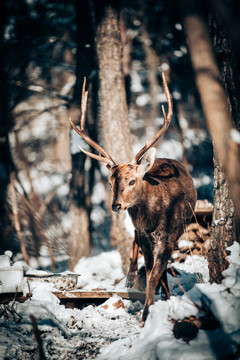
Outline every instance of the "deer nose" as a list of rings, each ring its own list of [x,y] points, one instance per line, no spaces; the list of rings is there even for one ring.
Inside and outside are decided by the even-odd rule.
[[[117,203],[113,203],[112,206],[112,210],[115,212],[119,212],[121,209],[121,204]]]

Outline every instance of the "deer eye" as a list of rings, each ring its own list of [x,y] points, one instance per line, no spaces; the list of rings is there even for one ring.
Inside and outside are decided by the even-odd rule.
[[[135,180],[131,180],[129,183],[129,186],[131,186],[135,184]]]

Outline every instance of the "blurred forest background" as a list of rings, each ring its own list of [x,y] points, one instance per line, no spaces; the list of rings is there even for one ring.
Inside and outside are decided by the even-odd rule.
[[[157,156],[174,158],[184,163],[193,176],[199,199],[206,199],[214,204],[212,235],[212,251],[224,250],[226,245],[239,238],[239,209],[236,204],[239,199],[239,149],[240,139],[239,98],[240,2],[232,0],[195,1],[191,0],[176,1],[154,0],[107,1],[81,0],[2,0],[0,6],[0,180],[1,185],[0,202],[0,253],[8,249],[33,266],[61,271],[63,263],[73,269],[79,258],[101,251],[105,251],[118,244],[126,272],[130,254],[131,236],[123,229],[125,222],[112,217],[110,208],[111,194],[107,178],[107,169],[95,160],[87,158],[79,149],[78,145],[90,150],[70,128],[69,117],[78,125],[81,112],[80,106],[83,78],[86,77],[89,94],[87,118],[87,130],[91,137],[98,142],[119,162],[127,162],[163,124],[161,106],[167,102],[162,87],[161,72],[165,73],[173,99],[174,109],[173,121],[163,139],[157,145]],[[198,30],[203,32],[206,28],[209,38],[203,37],[209,47],[206,55],[203,48],[196,49],[198,43],[194,37]],[[235,201],[235,213],[226,181],[217,158],[220,158]],[[224,95],[213,98],[213,81],[224,90]],[[226,101],[229,113],[225,126],[225,113],[219,117],[217,112]],[[214,135],[215,157],[215,176],[214,172],[212,139]],[[199,60],[204,68],[199,70]],[[232,163],[230,170],[226,164]]]

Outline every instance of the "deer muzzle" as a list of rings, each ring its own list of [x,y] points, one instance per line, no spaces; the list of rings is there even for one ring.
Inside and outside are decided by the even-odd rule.
[[[113,203],[112,206],[112,210],[115,212],[119,213],[122,209],[122,207],[120,203]]]

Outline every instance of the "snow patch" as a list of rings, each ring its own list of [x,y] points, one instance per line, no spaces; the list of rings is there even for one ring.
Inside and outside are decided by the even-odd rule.
[[[187,247],[191,248],[193,245],[193,241],[190,241],[183,239],[178,242],[178,246],[180,249],[183,248]]]
[[[150,312],[143,328],[140,327],[140,318],[143,306],[138,302],[132,302],[115,295],[99,306],[90,305],[82,309],[68,309],[59,304],[59,300],[53,295],[50,284],[36,284],[32,287],[33,297],[24,303],[13,302],[8,305],[13,311],[8,317],[0,316],[0,357],[12,360],[19,358],[32,358],[28,355],[33,354],[38,344],[33,342],[32,325],[29,317],[32,313],[36,318],[43,342],[46,359],[74,359],[79,358],[105,360],[147,360],[158,359],[185,360],[211,360],[231,358],[240,342],[240,247],[237,242],[227,249],[232,253],[228,256],[229,266],[224,272],[225,277],[221,285],[198,282],[197,274],[206,272],[207,262],[203,257],[195,256],[188,256],[185,263],[181,264],[173,263],[179,281],[188,294],[178,295],[179,287],[175,278],[168,272],[169,284],[172,296],[166,301],[158,300],[150,308]],[[86,259],[81,259],[74,269],[80,274],[79,278],[85,279],[85,289],[98,288],[114,289],[114,283],[123,276],[120,255],[116,250]],[[180,339],[176,339],[173,334],[174,322],[192,316],[198,316],[206,310],[211,311],[219,322],[221,326],[215,330],[199,330],[197,336],[188,343]]]
[[[78,284],[78,288],[83,288],[87,290],[90,290],[98,288],[101,289],[107,289],[109,290],[114,289],[114,283],[116,279],[121,280],[124,276],[121,266],[121,259],[120,255],[118,251],[112,251],[110,252],[104,252],[96,256],[88,258],[81,258],[77,265],[75,267],[73,272],[80,274]]]
[[[230,134],[231,138],[235,143],[240,144],[240,132],[237,130],[233,128],[230,130]]]

